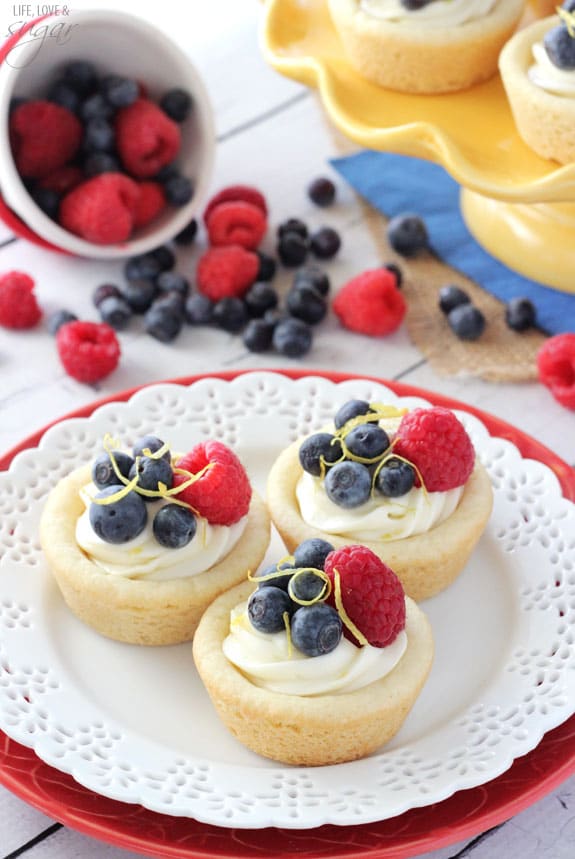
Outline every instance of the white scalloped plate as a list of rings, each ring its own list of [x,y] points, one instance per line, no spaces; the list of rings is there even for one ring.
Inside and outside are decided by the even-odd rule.
[[[383,820],[493,779],[538,744],[544,733],[566,720],[575,710],[575,506],[564,498],[550,468],[522,457],[512,443],[490,436],[480,420],[459,410],[496,490],[493,517],[472,559],[452,588],[424,604],[433,626],[437,653],[429,681],[399,734],[382,751],[365,760],[326,768],[287,768],[259,758],[239,745],[219,722],[193,667],[190,644],[166,648],[140,648],[108,641],[80,623],[68,612],[46,567],[38,544],[38,520],[47,491],[67,472],[91,458],[106,431],[130,443],[144,432],[156,432],[181,450],[202,438],[215,436],[238,450],[257,488],[264,490],[266,472],[277,453],[292,440],[326,422],[341,402],[354,397],[413,405],[426,403],[421,398],[399,398],[383,385],[363,379],[336,384],[318,376],[294,380],[272,373],[252,373],[230,381],[206,378],[186,387],[167,383],[142,389],[127,402],[109,402],[88,417],[63,421],[46,432],[39,448],[21,452],[0,479],[0,730],[96,793],[156,811],[235,828],[288,827],[304,829],[328,823],[351,825]],[[276,536],[268,553],[271,559],[283,551]]]

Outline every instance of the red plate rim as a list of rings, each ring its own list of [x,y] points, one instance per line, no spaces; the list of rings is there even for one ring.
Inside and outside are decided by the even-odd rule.
[[[107,799],[79,785],[68,774],[62,773],[40,760],[33,751],[13,741],[0,732],[0,783],[27,803],[73,829],[116,846],[165,859],[207,859],[212,856],[233,859],[269,856],[291,859],[403,859],[472,837],[506,820],[548,794],[575,771],[575,716],[547,734],[533,751],[516,760],[506,773],[480,787],[459,791],[446,800],[377,823],[346,827],[327,825],[311,830],[280,830],[273,828],[250,830],[220,828],[190,819],[159,814],[138,806]],[[295,380],[315,375],[337,383],[361,378],[388,386],[399,396],[419,396],[435,404],[466,411],[478,417],[492,434],[515,443],[523,456],[541,461],[555,472],[566,498],[575,501],[575,471],[547,447],[499,418],[448,397],[413,386],[372,376],[309,370],[274,369],[206,373],[165,381],[186,386],[205,378],[228,380],[251,373],[273,372]],[[0,470],[6,470],[17,453],[37,445],[47,428],[64,420],[88,416],[104,403],[126,401],[136,392],[155,382],[105,397],[70,413],[34,433],[0,457]]]

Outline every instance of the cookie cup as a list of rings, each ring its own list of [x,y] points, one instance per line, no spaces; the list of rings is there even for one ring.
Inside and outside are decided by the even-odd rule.
[[[225,558],[204,572],[193,576],[163,581],[145,581],[107,574],[82,551],[75,539],[76,522],[85,509],[78,491],[91,480],[90,467],[82,467],[61,480],[49,495],[40,521],[40,542],[49,567],[70,610],[82,621],[106,637],[128,643],[146,645],[169,645],[191,640],[204,610],[218,596],[244,579],[248,568],[255,569],[265,554],[270,538],[269,514],[261,497],[253,492],[245,530],[237,543]]]
[[[485,528],[492,509],[493,493],[489,477],[483,466],[477,460],[455,511],[444,521],[425,533],[391,541],[366,540],[351,536],[334,535],[314,528],[303,520],[296,495],[296,486],[303,472],[298,457],[300,442],[295,442],[281,453],[270,470],[267,486],[267,501],[272,519],[290,553],[304,540],[314,537],[319,537],[330,542],[336,548],[360,542],[370,549],[391,567],[401,581],[407,595],[418,602],[434,596],[451,584],[462,570]]]
[[[555,160],[563,164],[575,161],[575,98],[564,97],[550,93],[532,83],[527,74],[529,67],[533,64],[532,45],[542,40],[547,31],[559,22],[556,15],[533,24],[517,33],[507,44],[501,54],[499,64],[502,80],[519,134],[525,143],[541,157]]]
[[[460,26],[430,29],[422,25],[407,26],[379,19],[361,10],[358,0],[328,0],[329,11],[349,61],[361,76],[374,83],[387,88],[409,93],[442,93],[464,89],[488,79],[496,73],[499,52],[516,27],[524,8],[524,0],[501,0],[489,14]]]
[[[395,735],[410,711],[429,673],[433,659],[433,639],[430,625],[425,615],[412,600],[406,599],[407,616],[406,629],[408,645],[400,661],[387,676],[353,692],[312,697],[276,693],[254,685],[223,655],[222,644],[230,630],[230,611],[253,591],[253,584],[246,582],[222,596],[208,608],[199,625],[193,644],[193,655],[198,672],[223,723],[239,741],[254,752],[278,762],[301,766],[317,766],[341,763],[370,755]]]

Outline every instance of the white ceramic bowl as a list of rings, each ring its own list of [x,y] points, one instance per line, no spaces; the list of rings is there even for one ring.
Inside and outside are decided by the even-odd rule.
[[[126,257],[146,252],[168,241],[187,225],[199,208],[210,180],[215,146],[215,137],[211,107],[201,78],[189,59],[168,37],[148,23],[132,15],[109,10],[87,10],[70,13],[61,17],[54,16],[35,23],[27,33],[20,33],[5,45],[0,55],[0,189],[5,205],[0,207],[0,216],[18,233],[38,242],[80,256],[109,259]],[[182,143],[177,162],[183,175],[187,176],[194,182],[194,194],[188,204],[180,208],[169,207],[149,225],[136,231],[130,241],[114,245],[96,245],[70,233],[47,216],[30,197],[16,169],[9,142],[8,119],[10,100],[15,97],[42,97],[62,65],[77,59],[88,60],[103,72],[133,78],[145,85],[148,97],[155,101],[168,90],[178,87],[190,92],[195,104],[190,116],[181,126]]]

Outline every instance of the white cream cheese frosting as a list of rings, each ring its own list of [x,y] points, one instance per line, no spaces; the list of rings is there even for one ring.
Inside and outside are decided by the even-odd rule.
[[[534,62],[528,70],[528,79],[536,86],[552,94],[570,98],[575,98],[575,70],[567,70],[558,68],[550,59],[542,42],[535,42],[532,47]]]
[[[90,523],[88,510],[91,498],[99,491],[91,482],[80,493],[86,509],[78,520],[76,528],[76,541],[89,558],[107,574],[146,581],[161,581],[194,576],[209,569],[223,559],[233,548],[239,540],[246,526],[247,515],[231,526],[212,525],[205,519],[197,516],[197,530],[195,536],[186,546],[176,549],[163,547],[153,536],[152,523],[155,512],[167,502],[161,500],[147,503],[148,521],[143,531],[134,539],[119,545],[105,542],[94,531]]]
[[[339,506],[329,499],[321,480],[307,473],[303,473],[296,486],[296,494],[302,518],[307,524],[324,532],[364,540],[392,541],[401,539],[426,532],[450,516],[457,506],[464,490],[462,486],[443,492],[427,492],[415,487],[404,495],[396,498],[387,498],[379,494],[356,508],[348,509]]]
[[[310,658],[293,646],[290,651],[286,632],[262,633],[253,628],[247,616],[246,603],[242,603],[231,610],[230,631],[222,643],[224,655],[233,664],[256,686],[278,693],[310,697],[329,694],[342,694],[355,691],[384,677],[392,671],[399,662],[407,646],[407,635],[403,630],[389,646],[381,648],[370,646],[358,647],[343,637],[333,652]]]
[[[420,26],[427,28],[438,28],[457,27],[481,18],[490,13],[500,0],[434,0],[421,8],[413,10],[406,9],[399,0],[359,0],[359,6],[362,12],[373,17],[392,23],[407,27]]]

